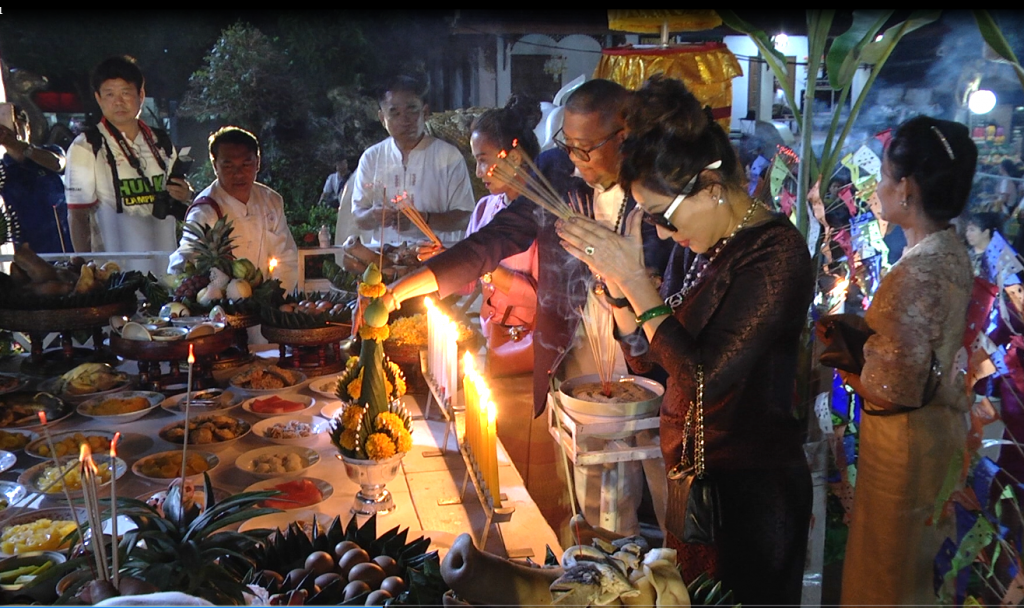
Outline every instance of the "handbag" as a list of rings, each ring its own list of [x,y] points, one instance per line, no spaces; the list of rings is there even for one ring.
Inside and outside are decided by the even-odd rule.
[[[487,342],[487,373],[493,377],[506,377],[525,373],[534,369],[533,329],[520,325],[508,326],[496,322],[491,324]]]
[[[849,314],[829,315],[819,318],[817,335],[825,347],[818,360],[822,365],[838,369],[855,374],[860,374],[864,364],[863,348],[868,338],[874,333],[859,316]]]
[[[666,515],[666,530],[682,542],[697,544],[713,544],[722,524],[721,503],[716,483],[706,472],[705,463],[703,421],[703,404],[704,378],[702,366],[698,365],[696,372],[697,387],[695,400],[686,414],[680,462],[668,472],[668,503],[670,507]],[[689,458],[687,450],[693,428],[693,459]]]

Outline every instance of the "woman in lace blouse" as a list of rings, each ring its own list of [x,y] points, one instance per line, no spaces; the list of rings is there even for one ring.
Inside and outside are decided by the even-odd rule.
[[[967,400],[961,375],[954,368],[954,358],[961,347],[973,277],[969,256],[949,221],[962,212],[970,192],[978,152],[964,125],[921,116],[906,121],[898,128],[884,156],[878,192],[882,219],[900,225],[907,235],[907,249],[880,284],[865,320],[874,332],[865,345],[862,374],[843,377],[865,400],[861,423],[857,481],[843,576],[842,605],[934,605],[933,564],[944,538],[952,534],[947,521],[932,521],[938,496],[951,461],[965,445]]]

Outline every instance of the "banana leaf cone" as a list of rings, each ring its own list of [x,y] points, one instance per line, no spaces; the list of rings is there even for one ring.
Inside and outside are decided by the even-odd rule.
[[[388,411],[389,398],[386,388],[383,367],[383,346],[381,341],[372,340],[363,340],[360,353],[360,365],[363,370],[363,377],[359,401],[366,406],[366,413],[370,420],[375,420],[378,414]]]

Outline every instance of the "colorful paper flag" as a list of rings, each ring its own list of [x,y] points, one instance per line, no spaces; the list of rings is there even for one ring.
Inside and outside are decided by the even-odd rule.
[[[852,190],[853,188],[853,184],[847,184],[840,189],[838,193],[838,197],[845,205],[852,216],[857,214],[856,202],[855,202]]]
[[[883,150],[887,148],[892,138],[892,129],[890,128],[875,134],[875,138],[880,141],[883,147]]]
[[[881,167],[881,162],[877,155],[864,144],[854,154],[854,162],[867,174],[876,175],[880,173]]]

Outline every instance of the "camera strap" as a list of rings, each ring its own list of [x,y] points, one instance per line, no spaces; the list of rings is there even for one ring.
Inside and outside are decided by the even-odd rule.
[[[144,172],[141,165],[141,161],[130,144],[125,139],[121,132],[110,124],[106,118],[102,118],[101,123],[118,145],[129,164],[146,184],[151,192],[156,193],[156,189],[150,179]],[[123,198],[121,193],[116,160],[106,138],[101,137],[106,153],[107,161],[111,168],[117,213],[123,213]],[[167,168],[158,148],[152,130],[143,122],[139,120],[139,126],[144,140],[161,170],[166,175]]]

